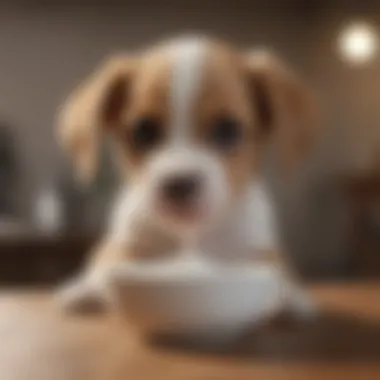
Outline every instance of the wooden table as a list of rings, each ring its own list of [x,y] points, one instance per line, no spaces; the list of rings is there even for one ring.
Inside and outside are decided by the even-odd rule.
[[[50,293],[41,291],[19,292],[5,292],[0,298],[0,380],[154,380],[243,380],[247,379],[272,380],[282,379],[286,380],[309,379],[334,380],[345,379],[380,379],[380,283],[320,285],[312,289],[323,311],[320,321],[307,325],[287,326],[265,329],[251,334],[237,347],[229,352],[197,352],[164,344],[153,346],[140,343],[131,331],[114,316],[102,317],[64,317],[55,307]]]

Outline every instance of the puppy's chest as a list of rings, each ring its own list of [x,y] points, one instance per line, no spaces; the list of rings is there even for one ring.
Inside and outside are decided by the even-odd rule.
[[[256,186],[249,190],[248,194],[232,213],[215,228],[203,237],[199,243],[199,248],[204,254],[223,259],[243,259],[258,256],[262,251],[274,249],[278,246],[278,241],[277,230],[274,212],[270,198],[263,188]]]

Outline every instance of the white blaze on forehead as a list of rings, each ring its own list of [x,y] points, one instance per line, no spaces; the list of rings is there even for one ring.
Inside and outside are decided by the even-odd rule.
[[[190,38],[174,42],[170,48],[173,55],[173,61],[170,103],[170,119],[173,135],[176,140],[185,140],[189,129],[194,121],[193,112],[194,114],[194,106],[201,86],[202,74],[206,53],[206,42],[200,38]]]

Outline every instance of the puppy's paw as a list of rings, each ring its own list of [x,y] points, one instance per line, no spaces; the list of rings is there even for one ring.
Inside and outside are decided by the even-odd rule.
[[[286,306],[287,310],[294,319],[301,322],[313,322],[318,317],[319,313],[318,307],[314,299],[308,294],[304,291],[298,289],[298,290],[294,291],[291,293]]]
[[[57,301],[60,308],[65,312],[72,314],[103,314],[107,309],[107,301],[105,296],[100,290],[83,282],[77,281],[69,284],[60,289],[57,294]]]

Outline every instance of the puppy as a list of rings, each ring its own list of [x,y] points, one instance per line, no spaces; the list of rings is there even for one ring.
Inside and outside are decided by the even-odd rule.
[[[69,308],[81,308],[94,302],[105,306],[108,297],[105,279],[109,269],[125,260],[159,258],[177,254],[186,249],[194,249],[216,260],[247,260],[251,262],[268,261],[281,267],[288,288],[286,305],[299,316],[309,314],[314,308],[285,261],[278,236],[272,202],[263,180],[261,170],[264,152],[270,145],[276,154],[284,179],[301,162],[316,140],[316,102],[308,89],[298,77],[271,55],[261,51],[246,53],[224,43],[206,37],[190,36],[165,42],[131,56],[115,56],[105,63],[70,96],[61,113],[59,123],[60,140],[72,156],[81,178],[89,182],[96,174],[98,150],[102,139],[108,136],[121,173],[122,185],[111,214],[106,233],[84,272],[63,291],[63,299]]]

